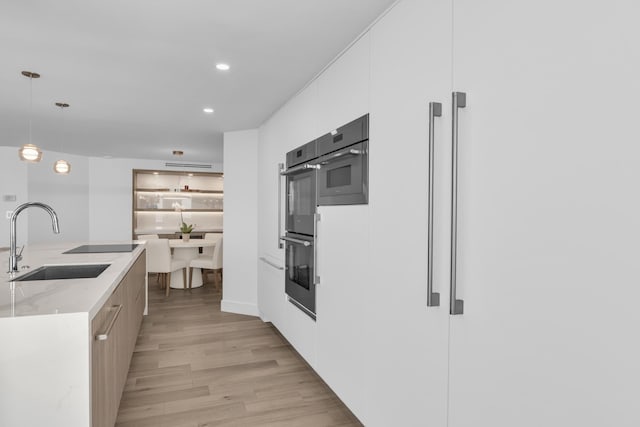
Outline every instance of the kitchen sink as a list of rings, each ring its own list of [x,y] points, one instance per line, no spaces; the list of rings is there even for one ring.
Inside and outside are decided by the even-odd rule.
[[[87,278],[96,278],[111,264],[77,264],[75,265],[50,265],[41,267],[31,272],[17,278],[13,280],[15,281],[57,280],[74,279]]]

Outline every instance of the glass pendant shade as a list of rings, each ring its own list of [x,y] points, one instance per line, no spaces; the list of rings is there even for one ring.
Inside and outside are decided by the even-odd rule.
[[[54,167],[54,171],[59,174],[67,174],[71,171],[71,167],[70,163],[65,160],[59,160],[55,162]]]
[[[65,160],[57,160],[54,164],[53,169],[55,173],[65,175],[70,174],[71,166],[69,162]],[[58,102],[54,104],[61,109],[61,112],[63,112],[65,108],[69,107],[69,103]],[[62,143],[60,147],[62,149]]]
[[[31,144],[32,110],[33,99],[32,92],[32,88],[33,78],[37,79],[40,78],[40,74],[29,71],[22,71],[21,74],[29,79],[30,83],[30,95],[28,131],[28,139],[29,143],[23,145],[19,150],[19,156],[21,160],[31,163],[37,163],[42,159],[43,153],[37,146]]]
[[[42,151],[36,146],[32,144],[24,144],[19,150],[19,156],[21,160],[32,163],[38,163],[42,158]]]

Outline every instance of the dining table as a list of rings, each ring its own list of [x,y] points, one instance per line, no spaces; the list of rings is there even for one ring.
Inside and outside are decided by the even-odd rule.
[[[202,239],[190,239],[186,241],[182,239],[169,239],[169,245],[172,249],[174,258],[178,259],[187,260],[187,266],[190,261],[195,259],[200,255],[199,248],[210,247],[215,249],[216,240]],[[182,274],[171,274],[170,288],[184,289],[188,287],[188,283],[184,283]],[[203,280],[200,268],[194,268],[191,287],[195,288],[203,286]],[[187,281],[189,276],[188,271],[187,272]]]

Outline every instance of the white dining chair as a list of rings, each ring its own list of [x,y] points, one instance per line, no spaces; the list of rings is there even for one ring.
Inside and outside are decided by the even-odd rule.
[[[187,260],[177,259],[172,257],[168,239],[151,239],[146,242],[147,268],[147,273],[158,273],[161,278],[161,289],[164,285],[166,289],[165,295],[169,297],[171,273],[183,269],[183,282],[186,283],[186,271],[188,264]]]
[[[221,239],[223,235],[222,233],[205,233],[204,238],[204,239],[209,240],[217,241]],[[203,247],[202,250],[202,255],[204,256],[206,255],[213,256],[214,247]]]
[[[214,274],[214,275],[218,274],[220,283],[222,283],[223,275],[222,271],[223,267],[223,240],[221,236],[217,241],[212,254],[213,255],[203,254],[189,263],[189,288],[191,288],[193,272],[194,267],[202,269],[202,274],[204,279],[205,275],[204,270],[211,270]],[[214,285],[215,283],[215,276],[214,277]]]
[[[140,234],[142,235],[137,235],[137,236],[136,240],[145,241],[152,239],[157,239],[160,237],[156,234]],[[156,283],[160,284],[160,274],[155,272],[156,276]]]

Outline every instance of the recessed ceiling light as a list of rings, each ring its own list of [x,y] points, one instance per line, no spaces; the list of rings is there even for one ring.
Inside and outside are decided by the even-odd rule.
[[[177,156],[181,156],[185,153],[183,151],[179,150],[174,150],[172,153],[173,155]]]
[[[206,113],[211,114],[214,112],[214,109],[209,107],[205,108],[202,110]]]
[[[226,71],[230,69],[230,66],[228,64],[224,63],[219,63],[215,65],[218,70]]]

